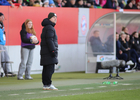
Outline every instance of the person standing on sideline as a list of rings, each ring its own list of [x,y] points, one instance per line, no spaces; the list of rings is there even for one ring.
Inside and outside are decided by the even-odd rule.
[[[1,52],[1,62],[7,62],[10,61],[10,56],[9,58],[8,52],[5,46],[6,40],[4,27],[3,20],[4,22],[4,17],[3,13],[0,12],[0,50],[3,50],[3,52]],[[16,74],[14,74],[14,73],[10,71],[10,63],[7,63],[5,67],[5,63],[3,63],[2,67],[3,67],[4,72],[6,76],[16,76]]]
[[[41,49],[41,53],[40,51],[41,58],[40,65],[43,66],[42,75],[43,90],[59,90],[53,85],[52,84],[52,80],[51,82],[52,75],[54,72],[55,68],[55,64],[59,63],[58,62],[57,55],[58,57],[58,44],[56,32],[54,28],[55,25],[57,21],[57,15],[54,13],[51,12],[48,14],[48,18],[45,18],[42,22],[42,26],[44,27],[42,31],[41,38],[41,45],[40,43]]]
[[[23,80],[24,79],[23,76],[24,71],[25,73],[25,79],[33,80],[31,79],[33,79],[30,75],[31,66],[33,61],[33,53],[35,46],[35,45],[39,43],[38,39],[36,37],[36,33],[34,29],[32,21],[29,19],[28,19],[22,24],[22,28],[20,32],[21,40],[21,62],[19,67],[17,79],[19,80]],[[31,37],[35,36],[34,37],[34,38]]]

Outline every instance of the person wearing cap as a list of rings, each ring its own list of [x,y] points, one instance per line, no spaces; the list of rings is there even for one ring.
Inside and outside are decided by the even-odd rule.
[[[52,81],[51,79],[55,69],[55,64],[58,64],[58,58],[57,60],[58,54],[58,45],[57,36],[54,26],[56,25],[57,19],[57,15],[54,13],[50,12],[48,15],[48,18],[46,18],[43,20],[41,24],[42,24],[43,28],[41,36],[41,45],[40,43],[41,49],[40,54],[41,56],[40,65],[43,66],[42,75],[43,90],[58,90],[53,84],[52,86]]]
[[[3,52],[1,52],[1,62],[10,61],[10,59],[8,53],[8,52],[5,46],[6,40],[4,27],[3,20],[4,22],[4,17],[3,13],[0,12],[0,50],[3,50]],[[10,70],[10,64],[6,64],[6,67],[5,64],[2,65],[5,75],[8,76],[16,76],[16,74],[12,73]]]

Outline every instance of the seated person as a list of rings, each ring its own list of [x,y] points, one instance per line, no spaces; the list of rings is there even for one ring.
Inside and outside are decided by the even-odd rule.
[[[127,27],[122,27],[122,31],[126,34],[129,34],[129,31]]]
[[[84,8],[84,4],[83,0],[76,0],[76,5],[77,7]]]
[[[136,3],[136,1],[134,0],[128,0],[127,2],[127,6],[126,4],[125,9],[138,9]]]
[[[17,6],[22,9],[22,6],[26,6],[24,2],[22,1],[24,0],[12,0],[12,1],[15,7],[16,6]]]
[[[35,7],[41,7],[40,2],[39,0],[36,0],[33,5]]]
[[[108,36],[107,41],[105,43],[107,47],[108,52],[113,52],[114,50],[114,34],[110,34],[112,35]]]
[[[121,42],[119,41],[119,34],[118,33],[116,33],[116,58],[120,60],[124,60],[125,62],[127,62],[128,65],[125,65],[124,67],[120,68],[120,71],[124,71],[130,68],[130,66],[128,66],[128,65],[133,65],[132,61],[129,61],[127,60],[128,56],[127,53],[122,52],[125,51],[125,48],[121,45]],[[128,62],[127,61],[128,61]]]
[[[44,0],[43,5],[43,7],[50,7],[49,4],[49,0]]]
[[[67,4],[66,2],[65,7],[76,7],[75,2],[76,4],[76,0],[67,0]]]
[[[105,8],[110,8],[115,9],[119,9],[121,8],[117,5],[119,5],[117,1],[118,0],[107,0],[106,4],[102,7]]]
[[[139,36],[138,32],[134,31],[136,32],[133,32],[131,36],[132,46],[131,48],[137,50],[135,51],[139,54],[137,55],[140,55],[140,42],[139,38],[138,34]]]
[[[99,31],[97,30],[95,30],[92,35],[94,36],[91,36],[89,40],[92,48],[93,53],[94,52],[107,52],[108,50],[107,51],[107,46],[101,42],[99,35]]]
[[[140,0],[137,4],[137,8],[140,9]]]
[[[101,4],[100,6],[101,2],[100,0],[87,0],[87,2],[91,4],[93,7],[94,8],[102,8]]]
[[[130,68],[134,67],[133,68],[139,67],[139,64],[138,64],[140,61],[140,59],[138,55],[134,49],[132,49],[129,47],[127,42],[126,41],[126,34],[125,33],[121,33],[120,35],[120,39],[119,39],[122,45],[125,49],[124,53],[127,53],[128,57],[128,61],[129,60],[131,59],[135,65]]]
[[[54,0],[55,6],[58,7],[62,7],[62,0]]]
[[[119,8],[120,6],[122,10],[126,5],[126,4],[125,0],[118,0],[119,6]]]
[[[102,8],[105,4],[106,4],[107,0],[100,0],[100,4]]]

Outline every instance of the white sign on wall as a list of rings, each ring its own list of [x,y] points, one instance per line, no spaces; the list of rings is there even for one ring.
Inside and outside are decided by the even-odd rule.
[[[106,61],[115,60],[115,56],[113,55],[97,55],[97,62],[101,62]]]
[[[89,9],[85,9],[79,8],[79,13],[78,22],[79,20],[78,25],[78,43],[85,43],[87,34],[89,30]]]

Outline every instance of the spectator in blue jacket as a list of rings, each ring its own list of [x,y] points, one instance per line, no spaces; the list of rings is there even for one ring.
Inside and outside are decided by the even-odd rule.
[[[10,3],[6,0],[0,0],[0,5],[6,6],[10,6]]]
[[[5,46],[6,40],[4,28],[3,21],[4,21],[4,17],[3,13],[0,12],[0,50],[2,50],[1,55],[1,61],[4,62],[8,62],[10,59],[9,54],[8,56],[8,52]],[[5,63],[3,63],[2,67],[3,67],[4,72],[6,76],[14,76],[17,74],[12,73],[10,70],[10,64],[9,63],[5,65]]]
[[[14,7],[14,5],[11,0],[0,0],[0,5],[5,6],[10,6]]]

